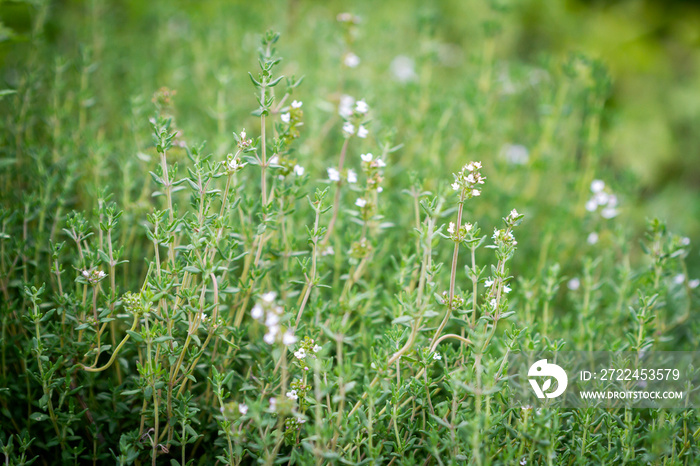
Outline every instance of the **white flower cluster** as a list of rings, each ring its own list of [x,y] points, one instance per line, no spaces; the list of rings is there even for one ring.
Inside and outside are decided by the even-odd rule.
[[[241,170],[247,163],[241,161],[238,155],[228,154],[226,166],[227,174],[231,175]]]
[[[481,191],[478,187],[478,185],[483,184],[486,178],[482,176],[479,170],[482,168],[481,163],[472,161],[464,166],[459,173],[453,175],[455,179],[454,183],[451,185],[454,191],[459,191],[463,197],[467,199],[480,195]]]
[[[508,231],[501,229],[495,228],[492,238],[497,246],[501,244],[512,246],[518,245],[514,237],[512,231]]]
[[[682,274],[678,274],[673,278],[673,282],[678,285],[682,285],[685,283],[686,279],[686,275],[681,273]],[[688,281],[688,287],[692,289],[694,289],[700,286],[700,279],[694,279]]]
[[[310,369],[306,361],[308,357],[314,359],[318,356],[315,355],[323,348],[320,345],[316,344],[314,340],[306,336],[294,353],[293,353],[295,358],[297,359],[303,370],[308,371]]]
[[[357,174],[354,170],[350,169],[346,171],[344,175],[337,169],[333,167],[327,169],[327,175],[329,180],[333,182],[337,182],[341,181],[341,178],[345,177],[348,183],[353,184],[357,183],[358,177],[357,179]]]
[[[361,138],[366,138],[369,132],[362,122],[369,111],[369,105],[363,100],[356,101],[352,96],[344,95],[340,99],[338,114],[346,120],[343,125],[343,132],[346,137],[349,137],[355,135]]]
[[[288,330],[282,334],[280,323],[280,319],[284,311],[282,307],[276,304],[276,292],[267,292],[262,295],[260,301],[251,309],[251,314],[254,319],[262,323],[267,327],[267,331],[263,338],[266,343],[271,345],[277,341],[281,341],[286,346],[296,343],[297,339],[292,332]]]
[[[464,240],[467,234],[473,229],[473,225],[468,222],[457,228],[454,222],[450,222],[447,231],[450,235],[451,239],[456,242],[460,242]]]
[[[606,189],[605,183],[601,180],[596,179],[591,182],[590,189],[592,193],[592,197],[586,202],[585,207],[587,211],[592,212],[597,211],[599,207],[602,207],[600,214],[604,219],[611,219],[618,215],[619,211],[617,210],[618,200],[616,196]]]
[[[489,278],[484,283],[487,288],[491,288],[494,284],[495,283],[493,279]],[[503,287],[502,291],[507,294],[511,292],[513,290],[506,284],[504,284]]]
[[[87,280],[89,284],[94,285],[98,283],[107,276],[105,272],[100,270],[95,269],[91,270],[82,270],[82,276]]]
[[[241,150],[245,150],[250,148],[251,147],[253,142],[251,138],[247,138],[247,134],[244,128],[239,135],[233,135],[236,137],[237,141],[238,148]]]

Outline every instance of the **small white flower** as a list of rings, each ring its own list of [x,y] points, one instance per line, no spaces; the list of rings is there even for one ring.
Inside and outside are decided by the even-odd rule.
[[[415,65],[414,60],[407,56],[403,55],[399,55],[392,60],[390,67],[393,77],[399,82],[404,83],[416,80],[418,77],[414,69]]]
[[[603,191],[605,187],[605,183],[601,180],[597,179],[591,182],[590,188],[591,192],[595,193],[599,193]]]
[[[487,279],[484,284],[485,284],[485,286],[489,288],[493,286],[494,280],[492,279]]]
[[[329,246],[321,252],[322,256],[332,255],[334,254],[334,250],[332,246]]]
[[[587,240],[587,242],[592,245],[597,243],[599,239],[599,234],[598,236],[597,232],[592,232],[588,235]]]
[[[345,66],[350,68],[354,68],[358,66],[360,62],[360,58],[355,54],[351,52],[350,52],[345,55],[343,63],[344,62]]]
[[[360,138],[366,138],[368,134],[368,130],[362,125],[361,124],[358,128],[357,135]]]
[[[102,279],[102,278],[106,277],[106,273],[100,270],[97,274],[98,278]]]
[[[580,281],[578,278],[574,277],[575,278],[570,279],[567,284],[568,289],[574,291],[578,290],[580,287]]]
[[[366,103],[364,99],[357,101],[355,107],[355,112],[361,114],[365,114],[368,112],[369,108],[368,104]]]
[[[520,463],[519,461],[520,466],[525,466],[527,463],[527,459],[528,458],[524,457],[520,460]]]
[[[245,129],[243,129],[240,134],[240,138],[241,140],[245,140],[246,138],[246,133]]]
[[[458,182],[454,182],[451,186],[453,190],[457,191],[460,190],[461,187],[459,183]]]
[[[263,338],[264,342],[270,345],[271,345],[274,343],[275,339],[275,335],[271,333],[266,333]]]
[[[319,353],[317,352],[321,351],[322,347],[316,344],[312,349],[312,351],[315,353]]]
[[[299,165],[295,165],[293,169],[294,172],[296,176],[303,176],[304,172],[305,172],[305,168]]]
[[[455,230],[455,224],[454,222],[450,222],[448,227],[447,232],[451,234],[454,234]]]
[[[684,274],[679,274],[675,276],[673,280],[675,284],[679,284],[679,285],[684,283],[686,278]]]
[[[510,213],[510,217],[513,218],[517,217],[518,215],[519,217],[519,214],[516,209],[513,209]]]
[[[302,348],[300,348],[300,349],[295,352],[294,351],[294,356],[298,359],[302,360],[303,359],[306,357],[306,351]]]
[[[334,181],[340,181],[340,175],[338,171],[334,168],[328,168],[327,171],[328,176],[329,180]]]
[[[346,118],[351,116],[353,112],[353,108],[355,104],[355,100],[352,96],[346,95],[342,95],[340,99],[339,105],[339,109],[338,111],[340,116]]]
[[[297,340],[296,336],[290,331],[288,330],[283,336],[283,344],[287,346],[294,344]]]
[[[246,415],[248,411],[248,408],[246,404],[240,403],[238,406],[239,411],[241,415]]]
[[[303,102],[295,100],[291,103],[291,107],[294,108],[301,108],[303,104]]]
[[[367,202],[366,200],[362,198],[358,198],[355,203],[355,205],[361,208],[366,207],[364,206],[368,203]]]
[[[588,200],[585,205],[586,210],[590,212],[594,212],[597,209],[598,205],[595,198],[592,198]]]
[[[385,167],[386,165],[386,163],[381,159],[377,159],[376,162],[377,166],[381,168]]]
[[[352,184],[357,183],[357,174],[354,170],[350,169],[352,170],[348,170],[347,177],[347,181]]]
[[[475,196],[480,196],[481,192],[480,190],[474,189],[472,191],[472,195]]]
[[[353,124],[349,122],[345,122],[342,129],[344,133],[348,134],[346,135],[351,135],[355,134],[355,128]]]
[[[201,320],[202,322],[206,322],[208,319],[208,318],[207,314],[202,312],[201,315]]]
[[[276,296],[276,292],[272,291],[271,291],[263,294],[261,297],[262,300],[267,303],[271,303],[275,300]]]
[[[265,325],[269,327],[273,327],[277,325],[279,322],[279,316],[276,315],[278,314],[273,313],[269,313],[266,318],[265,323]]]
[[[373,158],[373,154],[371,153],[367,153],[365,154],[361,154],[361,157],[362,161],[367,162],[371,162]]]
[[[291,390],[286,393],[286,395],[289,399],[293,400],[297,400],[298,398],[297,390]]]
[[[524,146],[519,144],[506,144],[501,150],[501,152],[508,163],[514,165],[523,165],[527,163],[529,159],[529,153],[528,149]]]
[[[264,312],[262,306],[259,304],[255,304],[251,311],[251,316],[256,320],[260,320],[263,316]]]
[[[432,358],[434,359],[432,360],[441,360],[442,358],[442,357],[439,353],[435,352],[437,353],[434,353]]]
[[[497,302],[495,298],[494,298],[490,300],[490,305],[494,310],[497,306]]]
[[[605,192],[599,192],[597,193],[592,197],[599,206],[603,206],[608,204],[610,197],[610,195]]]
[[[610,219],[616,217],[619,213],[617,209],[610,207],[605,207],[601,212],[601,216],[606,219]]]
[[[383,190],[383,188],[381,187],[377,187],[377,193],[381,193]]]
[[[87,278],[91,275],[90,274],[87,270],[83,270],[82,273],[83,276]]]
[[[285,123],[289,123],[291,118],[290,113],[288,112],[280,115],[281,120]]]
[[[270,411],[275,412],[276,410],[277,402],[275,397],[271,397],[269,400],[269,407]]]
[[[700,286],[700,279],[693,279],[688,282],[688,286],[692,289],[694,289]]]
[[[686,246],[690,245],[691,241],[690,238],[686,237],[684,237],[680,239],[681,245]]]
[[[512,290],[508,285],[504,285],[503,290],[503,292],[507,294],[511,292]]]

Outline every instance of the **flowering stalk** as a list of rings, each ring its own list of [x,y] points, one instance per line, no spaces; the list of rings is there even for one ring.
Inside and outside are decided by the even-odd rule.
[[[450,317],[457,304],[454,293],[455,289],[457,263],[458,261],[459,246],[466,235],[472,228],[471,224],[462,225],[463,208],[465,200],[470,199],[476,196],[480,196],[481,192],[477,185],[484,184],[485,179],[479,171],[482,167],[480,162],[470,162],[462,168],[458,174],[454,174],[455,181],[452,185],[453,190],[459,191],[458,211],[456,231],[453,223],[448,230],[452,239],[455,243],[453,252],[449,291],[448,298],[446,302],[447,308],[445,315],[441,323],[438,327],[431,341],[430,347],[433,352],[438,340]]]

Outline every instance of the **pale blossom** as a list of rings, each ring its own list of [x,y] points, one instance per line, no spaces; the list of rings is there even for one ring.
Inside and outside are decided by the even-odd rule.
[[[251,316],[256,320],[258,320],[262,318],[264,313],[262,306],[259,304],[255,304],[251,311]]]
[[[368,104],[366,103],[364,99],[357,101],[355,107],[355,112],[359,113],[360,114],[365,114],[368,112],[369,108]]]
[[[316,344],[312,349],[312,350],[314,353],[318,353],[322,348],[322,347]]]
[[[354,170],[350,169],[352,170],[348,170],[347,177],[347,182],[353,184],[357,182],[357,174]]]
[[[357,67],[360,63],[360,58],[355,54],[351,52],[350,52],[345,55],[343,63],[348,67],[353,68]]]
[[[434,353],[433,358],[433,360],[441,360],[442,358],[443,357],[439,354],[441,353]]]
[[[599,236],[597,232],[592,232],[588,235],[587,240],[587,242],[592,245],[597,243],[599,239]]]
[[[305,168],[299,165],[295,165],[293,169],[294,172],[296,176],[303,176],[304,172],[305,172]]]
[[[287,346],[294,344],[297,340],[296,336],[290,331],[289,330],[283,334],[283,344]]]
[[[286,393],[286,395],[289,399],[293,400],[297,400],[298,398],[297,390],[291,390]]]
[[[352,135],[355,134],[355,128],[353,124],[349,122],[345,122],[342,129],[344,133],[348,135]]]
[[[291,104],[291,107],[294,108],[301,108],[303,104],[301,101],[294,100]]]
[[[361,154],[361,157],[362,161],[367,162],[371,162],[373,158],[373,154],[371,153],[367,153],[365,154]]]
[[[575,278],[570,279],[567,284],[568,289],[575,291],[579,289],[580,287],[580,281],[578,278],[574,277]]]
[[[346,95],[342,95],[340,99],[338,112],[341,117],[347,118],[351,116],[353,112],[353,108],[355,104],[355,100],[352,96]]]
[[[289,123],[291,118],[291,116],[289,112],[288,112],[280,115],[281,120],[285,123]]]
[[[605,185],[604,181],[597,179],[591,182],[590,188],[591,192],[595,193],[599,193],[603,191],[605,187]]]
[[[415,64],[413,59],[404,55],[399,55],[392,60],[390,67],[391,73],[397,82],[404,83],[416,80],[418,76],[414,70]]]
[[[361,208],[365,207],[367,203],[367,201],[366,200],[362,198],[358,198],[355,203],[355,205]]]
[[[340,181],[340,175],[337,169],[333,168],[328,168],[327,170],[328,178],[332,181]]]
[[[295,352],[294,351],[294,356],[298,359],[304,359],[306,356],[306,351],[302,348],[300,348],[300,349]]]
[[[455,224],[454,222],[450,222],[447,231],[449,232],[447,233],[454,234],[455,232]]]
[[[248,408],[246,404],[240,403],[242,404],[239,404],[238,408],[241,415],[246,415],[247,411],[248,413]]]

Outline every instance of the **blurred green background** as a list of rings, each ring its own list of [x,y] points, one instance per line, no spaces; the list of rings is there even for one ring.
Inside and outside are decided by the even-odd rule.
[[[391,134],[404,148],[392,156],[387,183],[396,188],[407,188],[409,171],[418,170],[430,190],[470,159],[484,159],[493,196],[473,208],[472,216],[494,223],[512,206],[525,210],[529,220],[524,242],[533,246],[517,259],[522,264],[541,254],[542,238],[553,238],[553,254],[574,250],[593,232],[614,231],[612,223],[584,212],[590,180],[603,179],[620,198],[620,216],[616,222],[638,238],[648,216],[666,218],[672,230],[700,241],[700,69],[700,6],[690,2],[617,1],[613,2],[550,1],[316,2],[303,1],[243,2],[205,1],[161,2],[49,1],[5,1],[0,4],[0,58],[2,87],[19,91],[0,100],[5,128],[26,131],[26,153],[52,152],[55,160],[76,159],[78,174],[70,208],[92,210],[96,192],[107,184],[131,219],[144,217],[136,202],[143,189],[143,173],[151,167],[148,117],[153,113],[150,96],[163,85],[176,90],[174,118],[188,144],[206,140],[209,149],[223,155],[231,146],[231,132],[245,126],[256,132],[256,121],[249,114],[256,105],[247,72],[255,69],[259,33],[271,27],[281,32],[282,74],[307,76],[295,97],[305,102],[306,126],[297,158],[319,179],[338,156],[339,121],[335,107],[342,93],[365,98],[375,110],[372,136]],[[337,23],[336,15],[346,10],[361,16],[361,23],[350,32]],[[361,59],[356,69],[343,66],[343,55],[351,51]],[[15,158],[15,148],[7,135],[2,157]],[[692,276],[700,271],[696,251],[688,258]],[[507,161],[518,149],[527,159],[524,164]]]

